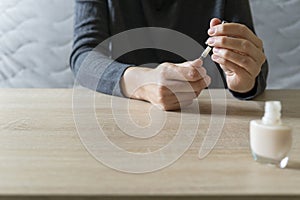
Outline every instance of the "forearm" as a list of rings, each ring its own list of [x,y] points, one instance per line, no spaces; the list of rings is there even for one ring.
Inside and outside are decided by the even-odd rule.
[[[126,69],[132,65],[120,63],[112,60],[98,52],[92,51],[87,51],[80,53],[76,56],[76,60],[71,66],[77,82],[79,83],[84,87],[91,89],[91,90],[111,95],[124,97],[120,85],[121,79]]]
[[[109,46],[109,42],[106,41],[110,36],[108,24],[107,2],[104,0],[77,0],[75,10],[74,40],[73,49],[70,58],[70,65],[73,72],[76,77],[76,80],[83,86],[95,91],[101,92],[107,94],[119,96],[123,96],[120,87],[120,81],[124,72],[130,65],[117,62],[109,58],[110,53]]]

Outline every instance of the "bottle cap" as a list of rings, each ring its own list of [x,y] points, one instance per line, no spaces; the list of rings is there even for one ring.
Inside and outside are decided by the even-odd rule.
[[[279,101],[267,101],[265,104],[265,111],[263,119],[262,117],[262,122],[267,125],[281,125],[281,102]]]

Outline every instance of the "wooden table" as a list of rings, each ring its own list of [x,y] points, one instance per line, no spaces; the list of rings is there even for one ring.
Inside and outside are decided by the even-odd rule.
[[[72,89],[0,89],[0,198],[9,199],[22,199],[32,197],[38,198],[43,197],[62,199],[73,197],[80,199],[95,199],[99,197],[106,199],[122,198],[127,199],[142,199],[154,197],[183,198],[189,197],[196,200],[200,196],[210,199],[224,199],[259,197],[267,199],[274,195],[284,199],[300,199],[300,90],[281,90],[267,91],[260,97],[254,101],[240,101],[233,98],[227,92],[227,114],[222,134],[213,151],[203,160],[198,160],[198,151],[205,134],[210,117],[210,100],[207,90],[199,98],[201,114],[201,129],[189,150],[176,162],[172,165],[156,172],[143,174],[132,174],[124,173],[111,169],[95,159],[85,148],[82,144],[77,133],[72,113]],[[263,116],[264,100],[281,100],[283,105],[283,121],[294,127],[294,136],[293,147],[290,154],[290,163],[287,169],[283,169],[259,164],[253,161],[249,148],[249,121]],[[106,131],[110,131],[109,138],[120,146],[133,151],[145,151],[145,146],[150,149],[166,142],[169,134],[163,134],[155,138],[150,142],[144,140],[139,143],[133,140],[126,141],[128,138],[117,133],[118,129],[115,123],[104,116],[111,116],[112,112],[109,106],[112,97],[100,94],[96,94],[96,114],[101,125],[101,119],[105,121]],[[131,101],[132,115],[135,120],[145,115],[145,108],[150,106],[144,102]],[[170,112],[170,124],[162,131],[167,132],[177,126],[171,122],[180,116],[180,112]],[[83,104],[83,113],[85,108]]]

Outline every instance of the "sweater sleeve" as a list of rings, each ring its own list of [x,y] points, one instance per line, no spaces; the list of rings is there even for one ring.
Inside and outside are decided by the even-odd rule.
[[[239,23],[244,24],[249,28],[255,33],[252,17],[249,2],[248,0],[239,1],[237,0],[226,0],[225,9],[225,20],[231,22],[235,22]],[[256,82],[254,88],[250,91],[246,93],[238,93],[230,90],[230,91],[233,95],[235,97],[239,99],[248,100],[252,99],[263,93],[266,88],[267,77],[268,73],[268,65],[267,60],[262,66],[261,71],[259,74],[256,78]]]
[[[110,59],[110,52],[108,42],[102,42],[110,38],[109,23],[109,18],[107,0],[76,0],[75,9],[74,36],[73,49],[70,58],[70,66],[78,82],[83,86],[98,92],[118,96],[123,96],[120,86],[120,81],[123,74],[127,68],[132,65],[120,63]]]

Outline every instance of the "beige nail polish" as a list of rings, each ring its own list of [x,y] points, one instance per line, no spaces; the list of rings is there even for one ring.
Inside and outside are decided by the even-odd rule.
[[[291,127],[282,124],[281,119],[281,103],[278,101],[270,101],[265,103],[265,112],[264,117],[260,120],[252,120],[250,123],[250,143],[253,159],[261,163],[272,164],[280,167],[281,168],[285,168],[288,163],[288,154],[291,148],[292,144],[292,131]]]

